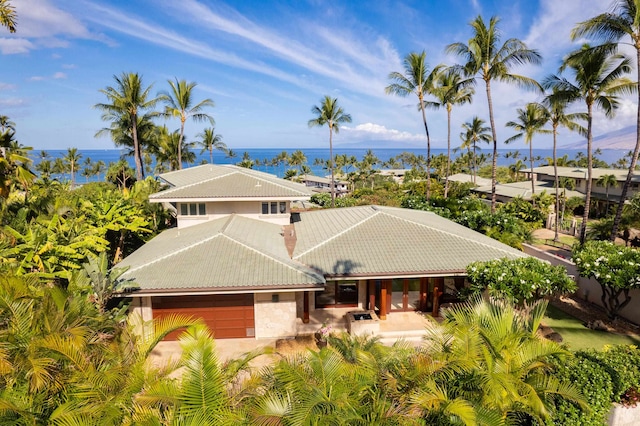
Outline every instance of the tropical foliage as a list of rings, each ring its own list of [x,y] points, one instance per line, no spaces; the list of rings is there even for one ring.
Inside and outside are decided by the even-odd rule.
[[[514,302],[520,306],[550,296],[556,296],[573,293],[577,290],[577,286],[573,279],[568,276],[564,267],[560,266],[555,266],[533,257],[525,257],[517,259],[501,259],[484,262],[474,262],[467,267],[467,274],[470,285],[467,290],[469,294],[480,294],[487,291],[490,296]]]
[[[631,289],[640,287],[640,252],[635,249],[619,246],[607,241],[589,241],[582,246],[574,247],[573,254],[573,260],[578,268],[581,276],[596,278],[602,289],[601,301],[611,319],[615,318],[624,307],[632,300],[629,294]]]

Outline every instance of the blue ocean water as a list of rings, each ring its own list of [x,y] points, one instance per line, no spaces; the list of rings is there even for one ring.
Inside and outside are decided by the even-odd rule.
[[[247,152],[252,160],[260,160],[260,165],[253,168],[277,175],[281,177],[290,166],[283,164],[278,166],[264,165],[264,160],[270,161],[284,151],[290,154],[297,149],[267,148],[249,148],[233,150],[238,154],[235,158],[227,158],[223,152],[214,152],[212,161],[216,164],[235,164],[241,161],[244,153]],[[109,149],[103,150],[78,150],[82,157],[80,163],[84,162],[88,157],[93,162],[102,161],[106,164],[118,161],[122,158],[126,160],[134,167],[133,157],[124,157],[125,150]],[[315,175],[326,175],[327,171],[318,165],[314,165],[315,159],[329,160],[329,149],[310,148],[312,149],[302,149],[307,159],[307,164]],[[409,152],[419,155],[426,155],[426,149],[377,148],[371,150],[383,162],[404,152]],[[612,163],[623,157],[628,152],[624,150],[603,150],[597,157],[608,163]],[[365,148],[355,148],[342,149],[338,147],[334,149],[334,155],[341,155],[354,156],[360,161],[369,149]],[[540,158],[534,165],[546,163],[546,158],[552,156],[552,149],[533,149],[534,157]],[[516,150],[499,149],[498,166],[505,166],[511,164],[516,160],[505,157],[506,154]],[[558,158],[566,154],[570,159],[576,157],[580,151],[584,155],[584,150],[574,150],[558,149]],[[209,162],[209,152],[200,154],[196,151],[196,161],[192,165],[198,165],[204,162]],[[65,156],[67,150],[47,150],[51,160]],[[432,149],[432,155],[446,154],[446,149]],[[521,159],[528,156],[528,149],[519,149]],[[39,151],[33,151],[34,166],[39,160]],[[80,184],[85,179],[78,174],[76,179]],[[490,150],[486,149],[481,151],[487,155],[491,154]],[[453,158],[457,157],[458,153],[452,153]],[[91,179],[97,180],[98,176]]]

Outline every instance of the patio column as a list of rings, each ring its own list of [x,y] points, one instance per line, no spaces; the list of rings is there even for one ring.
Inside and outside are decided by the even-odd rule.
[[[309,292],[304,290],[303,295],[303,323],[305,324],[309,323],[309,316],[310,306],[309,299]]]
[[[368,310],[375,310],[375,302],[376,290],[375,281],[373,280],[368,280],[368,291],[369,297],[368,306]]]
[[[387,308],[388,288],[389,286],[387,280],[383,280],[381,287],[380,302],[379,318],[382,320],[386,320],[387,312]]]
[[[426,277],[421,277],[420,280],[420,293],[419,306],[419,310],[423,312],[426,311],[428,292],[428,278]]]

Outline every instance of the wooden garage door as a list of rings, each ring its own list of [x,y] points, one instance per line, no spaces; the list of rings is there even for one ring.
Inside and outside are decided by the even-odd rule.
[[[208,295],[192,296],[152,297],[153,318],[159,318],[176,313],[192,316],[196,318],[202,318],[214,334],[215,339],[254,337],[255,333],[254,310],[254,299],[253,294],[240,294],[236,295]],[[178,333],[172,333],[166,340],[176,340]]]

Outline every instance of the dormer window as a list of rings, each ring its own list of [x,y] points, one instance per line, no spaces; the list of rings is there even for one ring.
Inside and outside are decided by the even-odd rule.
[[[286,214],[286,202],[262,202],[262,215],[277,214]]]
[[[206,210],[205,203],[180,203],[180,216],[202,216],[206,215]]]

